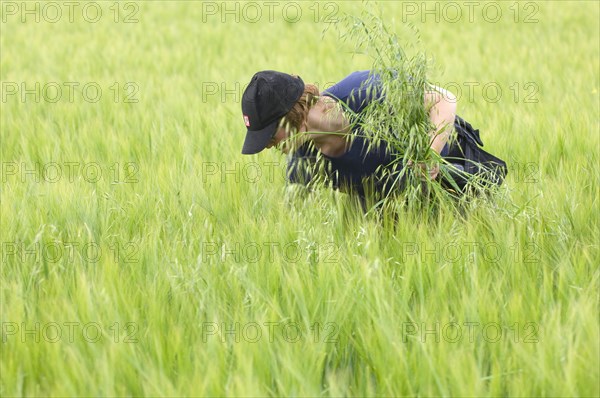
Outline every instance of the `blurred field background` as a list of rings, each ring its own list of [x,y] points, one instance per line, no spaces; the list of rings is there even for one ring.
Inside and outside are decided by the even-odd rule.
[[[1,122],[1,311],[0,396],[134,395],[327,396],[365,395],[522,396],[599,396],[600,337],[598,313],[599,251],[599,2],[452,2],[383,2],[378,5],[388,26],[403,35],[410,23],[419,30],[421,48],[436,61],[430,79],[459,96],[458,113],[480,130],[486,149],[509,162],[509,174],[497,204],[473,210],[466,220],[448,213],[429,221],[409,216],[394,228],[353,211],[344,195],[319,190],[303,202],[285,202],[284,157],[272,150],[245,158],[240,152],[245,130],[239,105],[243,89],[257,70],[271,69],[294,73],[324,89],[356,70],[369,69],[369,58],[351,55],[349,43],[341,43],[331,24],[345,12],[359,15],[364,6],[361,2],[201,2],[197,1],[81,2],[1,2],[0,36]]]

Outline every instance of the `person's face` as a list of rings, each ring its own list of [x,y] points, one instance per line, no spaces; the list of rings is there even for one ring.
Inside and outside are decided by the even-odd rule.
[[[280,127],[276,132],[269,143],[266,147],[267,148],[271,148],[275,146],[276,147],[286,154],[289,152],[289,145],[287,145],[284,141],[282,145],[282,141],[286,140],[288,137],[288,135],[285,128],[284,127]]]

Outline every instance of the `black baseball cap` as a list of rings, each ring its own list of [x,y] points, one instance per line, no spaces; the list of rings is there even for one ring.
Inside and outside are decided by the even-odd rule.
[[[260,152],[266,147],[277,130],[280,119],[290,111],[303,94],[305,86],[301,78],[285,73],[269,70],[256,73],[252,78],[242,97],[242,112],[247,131],[241,154],[254,154]]]

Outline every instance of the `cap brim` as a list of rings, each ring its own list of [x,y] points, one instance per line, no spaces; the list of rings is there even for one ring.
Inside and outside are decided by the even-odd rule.
[[[241,154],[255,154],[260,152],[266,148],[277,129],[278,123],[279,125],[279,120],[277,120],[266,127],[260,130],[254,131],[248,130],[245,139],[242,150]]]

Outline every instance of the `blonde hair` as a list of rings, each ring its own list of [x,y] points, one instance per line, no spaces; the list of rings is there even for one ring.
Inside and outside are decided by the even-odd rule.
[[[288,113],[281,119],[281,125],[292,134],[298,132],[302,125],[307,119],[309,110],[319,100],[319,90],[314,84],[305,84],[304,92],[296,103]]]

